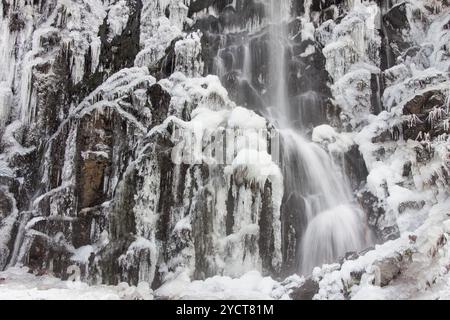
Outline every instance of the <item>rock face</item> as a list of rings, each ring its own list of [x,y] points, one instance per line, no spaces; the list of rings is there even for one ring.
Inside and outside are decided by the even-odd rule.
[[[15,14],[5,5],[2,23],[15,23],[8,37],[30,41],[35,38],[32,52],[14,57],[26,61],[22,69],[17,65],[17,76],[22,78],[22,109],[15,111],[16,122],[6,121],[2,142],[2,157],[11,176],[2,188],[2,266],[20,264],[27,265],[33,270],[47,270],[65,279],[74,265],[80,269],[81,277],[89,283],[148,282],[156,288],[173,275],[188,269],[193,279],[202,279],[218,274],[238,275],[246,271],[260,268],[263,272],[277,274],[280,269],[279,197],[281,176],[274,171],[264,179],[234,173],[230,163],[215,166],[206,163],[174,162],[173,155],[177,146],[186,139],[194,109],[205,107],[227,111],[217,112],[226,128],[228,117],[233,117],[233,104],[215,77],[188,79],[180,73],[171,74],[179,70],[192,77],[203,74],[200,51],[195,51],[201,40],[195,33],[183,34],[176,27],[183,19],[183,4],[173,1],[168,8],[161,8],[159,2],[118,1],[110,5],[95,1],[89,4],[80,1],[85,6],[45,3],[40,7],[22,3],[15,4],[18,10],[31,12],[36,18],[27,25],[18,24]],[[47,29],[39,24],[55,15],[63,20],[52,29]],[[182,19],[168,24],[163,16],[168,10],[173,19]],[[206,139],[191,141],[203,148],[209,146]],[[7,54],[22,47],[1,47]],[[160,18],[158,22],[149,26],[146,21],[153,17]],[[138,55],[141,48],[157,55]],[[267,129],[265,120],[258,117],[261,129]],[[18,189],[14,177],[24,179]],[[229,263],[229,259],[239,261],[239,268]],[[24,32],[26,28],[37,28],[33,34]],[[165,39],[158,39],[159,32],[168,34]],[[153,76],[167,78],[158,83]],[[86,29],[72,31],[80,24]],[[160,56],[160,48],[168,54]],[[176,138],[181,125],[181,137]],[[273,185],[277,186],[277,193],[273,192]]]
[[[385,226],[386,212],[380,200],[369,191],[364,191],[360,196],[359,201],[364,210],[367,215],[369,224],[377,235],[377,238],[383,241],[391,240],[396,239],[400,234],[397,224]]]
[[[312,279],[307,279],[303,285],[297,289],[292,292],[290,296],[294,300],[312,300],[319,290],[319,286],[317,282]]]
[[[306,203],[289,190],[288,163],[278,163],[271,157],[276,150],[270,139],[276,132],[275,125],[266,121],[267,111],[281,112],[273,102],[273,91],[277,85],[270,73],[270,29],[267,24],[268,1],[180,0],[54,1],[2,1],[0,5],[0,55],[3,59],[0,74],[0,269],[23,264],[36,273],[46,270],[66,279],[74,266],[79,269],[83,280],[92,284],[127,282],[134,285],[146,281],[155,289],[186,271],[191,279],[204,279],[217,275],[236,277],[254,269],[278,279],[297,272],[306,218],[295,204]],[[437,8],[431,2],[419,7],[412,1],[385,4],[315,0],[311,1],[288,1],[290,12],[283,25],[288,31],[290,43],[283,43],[288,106],[294,123],[310,136],[313,128],[326,123],[335,127],[343,137],[326,146],[352,188],[378,243],[397,238],[403,231],[397,222],[398,216],[427,209],[436,199],[405,199],[400,196],[417,190],[449,195],[449,149],[445,147],[449,132],[448,23],[447,1]],[[310,279],[291,296],[296,299],[310,299],[319,291],[317,281]],[[397,276],[397,262],[387,261],[380,264],[382,286]],[[223,154],[230,141],[236,142],[236,153]],[[257,155],[257,163],[246,162],[243,155]],[[260,154],[256,146],[264,141],[270,146]],[[431,163],[433,170],[423,170]]]
[[[430,90],[416,96],[406,103],[403,108],[403,113],[409,117],[408,121],[405,121],[403,128],[403,135],[405,140],[412,139],[422,140],[426,139],[425,135],[429,136],[430,139],[435,138],[443,134],[447,133],[448,130],[442,121],[446,118],[447,114],[446,107],[446,93],[439,90]]]

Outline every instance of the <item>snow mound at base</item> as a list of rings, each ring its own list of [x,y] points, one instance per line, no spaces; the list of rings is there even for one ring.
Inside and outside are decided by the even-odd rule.
[[[38,276],[28,273],[28,268],[12,268],[0,273],[0,300],[152,300],[152,291],[147,283],[142,283],[135,287],[122,283],[117,286],[90,286],[79,281],[63,281],[50,275]]]

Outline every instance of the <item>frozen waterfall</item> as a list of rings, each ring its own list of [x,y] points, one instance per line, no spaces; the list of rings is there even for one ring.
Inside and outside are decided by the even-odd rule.
[[[311,122],[319,111],[315,93],[310,91],[295,99],[290,96],[288,85],[288,72],[287,57],[292,54],[292,48],[288,25],[290,18],[290,1],[266,0],[267,41],[268,53],[268,92],[265,96],[268,107],[262,111],[278,128],[281,134],[284,151],[282,159],[286,193],[293,195],[296,214],[301,216],[301,221],[306,221],[300,243],[297,248],[299,257],[298,266],[301,274],[309,274],[315,266],[333,262],[347,253],[364,249],[370,243],[370,232],[367,226],[363,212],[354,201],[351,189],[342,172],[341,168],[333,163],[332,157],[320,146],[307,138],[307,131],[313,124]],[[251,54],[246,49],[242,75],[249,77],[249,72],[252,68]],[[301,23],[307,25],[310,21],[306,13]],[[251,82],[255,75],[251,75],[247,81]],[[246,43],[245,48],[250,46]]]

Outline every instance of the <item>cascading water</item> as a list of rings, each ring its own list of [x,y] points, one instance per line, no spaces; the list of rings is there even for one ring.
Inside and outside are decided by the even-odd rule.
[[[285,0],[279,1],[269,0],[267,4],[268,11],[267,15],[269,27],[269,82],[272,87],[272,93],[270,101],[271,104],[277,107],[278,111],[277,113],[289,119],[289,114],[290,110],[289,106],[286,79],[286,56],[289,45],[287,34],[287,27],[286,25],[287,19],[290,15],[290,0]]]
[[[290,210],[295,210],[295,214],[302,217],[298,221],[303,221],[301,240],[298,245],[298,267],[301,273],[309,274],[315,266],[332,262],[349,251],[362,250],[368,243],[368,233],[362,211],[354,203],[351,190],[339,167],[334,164],[331,157],[323,148],[307,139],[307,132],[320,113],[317,94],[310,90],[293,99],[289,94],[288,83],[288,69],[287,60],[292,54],[292,41],[289,37],[289,27],[291,0],[266,0],[266,20],[262,28],[266,28],[267,71],[266,78],[262,80],[267,88],[260,93],[268,107],[260,111],[276,125],[281,134],[284,151],[282,161],[285,180],[285,191],[288,195]],[[253,58],[251,43],[251,35],[242,44],[244,50],[241,74],[243,79],[252,84],[261,80],[258,75],[252,74]],[[305,19],[309,22],[308,5],[307,1]]]
[[[349,185],[342,175],[340,169],[333,162],[329,154],[318,145],[309,141],[295,128],[281,129],[287,153],[283,160],[285,164],[284,171],[289,190],[294,190],[298,193],[302,203],[298,204],[303,208],[303,212],[299,211],[305,215],[307,226],[300,246],[301,268],[301,273],[309,273],[316,266],[330,262],[350,251],[363,249],[367,243],[366,232],[362,210],[352,203],[352,195]]]

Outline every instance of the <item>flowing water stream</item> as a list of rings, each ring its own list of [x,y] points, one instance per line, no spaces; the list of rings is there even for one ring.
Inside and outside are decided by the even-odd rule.
[[[289,29],[291,4],[290,0],[265,0],[266,13],[262,28],[265,33],[267,71],[265,82],[267,88],[261,96],[266,105],[261,112],[276,125],[281,135],[284,151],[281,159],[285,181],[285,191],[292,200],[289,202],[290,210],[300,217],[299,221],[305,221],[300,228],[302,233],[297,246],[298,254],[298,271],[303,274],[309,274],[315,266],[335,261],[348,252],[362,250],[368,245],[368,233],[363,212],[355,203],[349,183],[345,178],[340,167],[334,163],[332,157],[320,146],[310,141],[306,132],[314,125],[311,120],[320,113],[317,95],[314,91],[307,91],[293,100],[290,96],[288,86],[288,59],[292,54],[292,40],[289,34]],[[252,59],[261,59],[261,48],[257,46],[258,52],[252,52],[251,35],[241,44],[244,49],[241,73],[242,81],[247,81],[252,87],[256,80],[261,82],[253,72],[255,63]],[[308,8],[308,0],[304,5]]]

